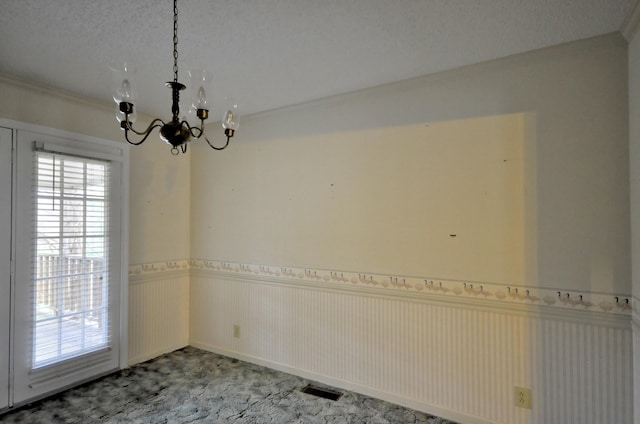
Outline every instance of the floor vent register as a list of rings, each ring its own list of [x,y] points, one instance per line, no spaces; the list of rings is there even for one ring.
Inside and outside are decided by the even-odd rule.
[[[338,400],[342,395],[342,393],[336,391],[323,388],[310,384],[300,390],[304,393],[328,399],[334,401]]]

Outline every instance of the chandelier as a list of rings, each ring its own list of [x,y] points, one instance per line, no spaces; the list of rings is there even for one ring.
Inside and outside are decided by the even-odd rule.
[[[174,79],[165,85],[171,90],[172,98],[172,119],[166,122],[158,118],[154,119],[145,130],[139,131],[133,128],[136,118],[136,113],[134,109],[134,102],[136,94],[133,83],[134,69],[127,63],[112,69],[114,77],[114,89],[113,98],[118,105],[116,111],[116,116],[125,135],[126,141],[133,145],[140,145],[146,140],[154,129],[159,128],[159,135],[162,140],[171,145],[171,154],[186,153],[188,143],[192,138],[197,139],[203,138],[212,149],[221,150],[227,147],[239,125],[238,106],[232,99],[225,109],[222,120],[226,142],[223,146],[218,147],[212,144],[205,134],[205,127],[204,122],[209,116],[209,109],[207,97],[211,77],[207,71],[201,70],[189,72],[191,78],[192,96],[188,114],[192,116],[194,111],[196,116],[190,120],[199,120],[199,124],[193,125],[185,119],[180,119],[180,92],[187,87],[178,81],[178,38],[177,34],[178,26],[178,19],[177,0],[173,0],[173,67]],[[142,138],[132,141],[130,132]]]

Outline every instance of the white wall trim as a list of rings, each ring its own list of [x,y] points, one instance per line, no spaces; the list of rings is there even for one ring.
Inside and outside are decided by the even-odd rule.
[[[632,324],[640,330],[640,298],[639,298],[635,296],[632,299]]]
[[[634,8],[621,27],[620,31],[626,40],[630,42],[638,32],[640,28],[640,1],[637,1]]]
[[[630,295],[575,291],[552,288],[530,287],[468,281],[447,280],[428,277],[415,277],[339,271],[235,263],[219,261],[191,259],[188,264],[193,274],[205,277],[252,281],[262,284],[283,284],[332,291],[350,292],[358,295],[377,296],[413,301],[456,304],[469,308],[479,308],[494,311],[500,310],[530,316],[538,314],[545,317],[554,316],[559,319],[593,323],[600,322],[607,325],[617,324],[624,328],[628,328],[631,317],[632,303]]]
[[[107,139],[59,129],[4,118],[0,118],[0,127],[4,127],[14,129],[20,131],[27,131],[68,139],[75,140],[88,141],[103,146],[114,147],[123,152],[121,160],[124,167],[125,161],[127,165],[128,163],[130,155],[130,145],[128,144]],[[128,169],[127,171],[127,178],[128,176]]]
[[[132,284],[140,283],[155,280],[157,280],[160,274],[162,279],[171,278],[176,278],[188,276],[189,270],[189,260],[183,259],[181,260],[171,260],[158,262],[130,265],[128,269],[129,282]]]
[[[511,55],[461,67],[406,79],[322,98],[274,109],[259,112],[243,116],[243,119],[253,119],[268,120],[272,118],[278,118],[284,112],[290,113],[307,107],[311,105],[322,105],[328,107],[334,104],[343,104],[353,98],[361,97],[370,93],[383,93],[387,91],[410,89],[418,84],[431,85],[447,81],[454,81],[466,76],[498,67],[502,68],[511,64],[521,65],[525,63],[537,62],[552,55],[559,57],[578,54],[625,44],[625,38],[620,32],[616,31],[610,33],[564,43]]]
[[[107,102],[80,96],[75,93],[52,86],[25,80],[4,74],[0,74],[0,83],[3,83],[45,95],[59,98],[76,103],[82,104],[102,110],[109,111],[113,111],[112,103]]]
[[[471,281],[461,281],[424,277],[376,274],[364,272],[342,271],[236,263],[222,261],[194,259],[180,259],[129,265],[129,284],[136,284],[161,279],[183,277],[191,273],[202,277],[232,279],[265,284],[291,285],[307,288],[351,293],[359,295],[390,298],[420,302],[453,304],[467,308],[474,308],[545,317],[589,323],[599,322],[606,325],[618,325],[627,329],[631,319],[640,326],[640,301],[627,294],[578,291],[547,287],[521,286]]]
[[[145,362],[163,355],[186,347],[185,343],[175,343],[162,349],[149,352],[145,352],[144,354],[129,358],[128,366],[132,366],[140,363]]]
[[[157,281],[160,280],[173,279],[177,279],[189,276],[189,270],[164,270],[151,274],[133,275],[129,274],[129,284],[134,285]]]
[[[414,401],[383,391],[370,387],[357,384],[344,380],[338,379],[301,369],[288,366],[288,365],[254,356],[226,349],[209,344],[191,340],[190,345],[197,348],[244,361],[319,382],[324,384],[359,393],[433,415],[450,420],[462,423],[471,424],[493,424],[493,422],[484,420],[478,417],[465,414],[435,405]]]

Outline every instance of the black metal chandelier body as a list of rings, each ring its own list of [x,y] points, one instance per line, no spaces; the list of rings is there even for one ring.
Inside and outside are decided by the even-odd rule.
[[[186,119],[180,120],[180,92],[187,87],[178,81],[178,17],[177,0],[173,0],[173,54],[174,62],[173,66],[174,80],[166,83],[172,94],[172,120],[166,122],[158,118],[154,119],[145,130],[139,131],[133,128],[136,116],[133,101],[135,96],[132,86],[130,69],[127,64],[116,70],[116,85],[114,95],[114,99],[118,105],[116,116],[125,135],[126,141],[133,145],[140,145],[146,140],[155,128],[159,128],[159,135],[162,140],[171,145],[171,154],[186,153],[188,143],[192,138],[197,139],[203,138],[212,149],[221,150],[226,148],[238,127],[238,105],[231,101],[223,116],[222,123],[227,142],[221,147],[214,146],[205,135],[205,121],[209,116],[209,110],[207,106],[204,71],[200,75],[201,85],[194,91],[195,95],[191,105],[195,110],[199,125],[193,127]],[[130,132],[142,137],[138,141],[130,139]],[[197,84],[193,79],[194,89]]]

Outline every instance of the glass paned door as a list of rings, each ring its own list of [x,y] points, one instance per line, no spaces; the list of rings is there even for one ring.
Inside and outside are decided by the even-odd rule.
[[[109,347],[111,336],[109,321],[109,231],[109,179],[110,163],[47,153],[36,153],[35,164],[36,217],[34,310],[35,334],[33,342],[33,363],[36,368]]]
[[[18,131],[17,136],[15,279],[14,372],[13,397],[16,404],[44,395],[118,368],[120,364],[120,308],[122,272],[121,216],[122,162],[104,157],[115,155],[87,150],[86,143],[41,134]]]
[[[12,160],[12,130],[0,127],[0,409],[6,408],[9,404],[9,368],[10,336],[11,308],[11,262],[10,258],[11,246],[11,234]]]

